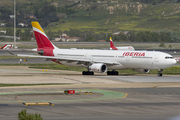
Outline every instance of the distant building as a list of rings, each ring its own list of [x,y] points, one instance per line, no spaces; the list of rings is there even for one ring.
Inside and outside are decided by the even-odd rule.
[[[10,18],[14,18],[14,15],[10,15],[9,14]]]
[[[129,31],[125,31],[123,32],[125,35],[129,34]]]
[[[75,3],[82,3],[82,1],[75,1]]]
[[[124,33],[125,35],[129,35],[130,37],[130,35],[129,31],[119,31],[112,34],[113,35],[119,35],[120,33]]]
[[[104,40],[98,40],[98,42],[107,42]]]
[[[5,23],[0,23],[1,28],[2,27],[5,27]]]
[[[54,41],[60,41],[62,39],[59,37],[54,39],[56,40]]]
[[[28,15],[24,18],[27,18],[36,19],[36,16],[35,16],[31,14],[26,14]]]
[[[6,31],[4,30],[0,30],[0,33],[2,33],[6,34]]]
[[[81,38],[79,37],[65,37],[61,38],[61,41],[64,42],[74,42],[81,41]]]
[[[118,1],[111,1],[111,3],[118,3]]]
[[[119,35],[121,33],[119,31],[112,34],[113,35]]]
[[[23,27],[27,27],[29,25],[22,23],[18,23],[18,25]]]
[[[62,33],[62,37],[66,37],[68,35],[66,33]]]

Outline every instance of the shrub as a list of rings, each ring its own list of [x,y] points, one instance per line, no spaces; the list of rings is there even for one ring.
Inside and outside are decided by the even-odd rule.
[[[160,47],[165,47],[163,40],[159,46]]]
[[[26,109],[22,110],[22,111],[18,113],[18,119],[21,120],[42,120],[44,119],[40,116],[42,115],[37,113],[33,114],[27,113],[27,109]]]

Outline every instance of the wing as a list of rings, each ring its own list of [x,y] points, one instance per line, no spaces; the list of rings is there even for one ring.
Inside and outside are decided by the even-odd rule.
[[[59,57],[49,56],[45,56],[31,55],[17,54],[16,54],[9,50],[7,50],[10,54],[23,57],[29,57],[40,58],[44,58],[48,60],[50,60],[57,59],[55,60],[60,62],[61,61],[73,62],[77,62],[77,64],[81,64],[92,63],[104,63],[108,65],[122,65],[118,62],[110,61],[102,61],[96,60],[86,59],[78,58],[64,57]]]
[[[41,58],[45,58],[50,60],[53,59],[58,59],[55,61],[61,61],[74,62],[78,62],[80,65],[80,63],[84,64],[82,63],[88,63],[86,62],[91,63],[103,63],[113,65],[117,64],[115,65],[119,65],[121,63],[110,61],[102,61],[87,59],[76,58],[66,57],[61,57],[47,56],[43,56],[33,55],[29,55],[17,54],[17,56],[26,57],[32,57]]]

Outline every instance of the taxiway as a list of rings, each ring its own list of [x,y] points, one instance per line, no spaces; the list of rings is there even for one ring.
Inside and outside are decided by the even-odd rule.
[[[17,119],[18,112],[26,108],[28,113],[40,113],[43,119],[47,120],[51,119],[52,120],[91,120],[95,119],[106,120],[114,120],[118,119],[125,120],[166,120],[171,117],[179,115],[180,103],[180,83],[178,80],[179,76],[171,76],[165,75],[161,78],[156,76],[151,75],[121,76],[108,76],[100,74],[96,74],[95,76],[82,76],[80,72],[67,71],[59,70],[52,70],[44,71],[36,69],[31,69],[27,67],[19,66],[1,66],[0,71],[0,83],[15,84],[19,83],[23,84],[52,83],[67,83],[67,85],[50,85],[28,86],[6,87],[0,87],[0,118],[4,120],[12,120]],[[95,94],[66,95],[58,94],[53,94],[59,92],[63,93],[63,91],[68,89],[74,89],[77,93],[80,91],[84,92],[89,90]],[[50,102],[54,104],[54,106],[24,106],[22,103],[24,102]]]

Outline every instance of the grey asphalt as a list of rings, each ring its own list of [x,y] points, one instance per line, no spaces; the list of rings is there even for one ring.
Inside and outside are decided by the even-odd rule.
[[[0,64],[19,64],[20,60],[21,59],[22,59],[21,62],[23,64],[29,64],[42,63],[54,63],[51,61],[46,61],[45,59],[39,58],[22,58],[24,59],[20,58],[18,59],[0,59]],[[24,61],[25,60],[27,61]]]
[[[120,76],[95,76],[98,77],[103,78],[107,78],[123,82],[180,82],[180,76],[172,76],[164,75],[161,77],[157,77],[156,75],[152,76],[134,76],[136,75],[128,76],[124,76],[118,75]]]
[[[121,92],[125,92],[129,94],[126,98],[118,99],[98,100],[94,101],[88,100],[90,101],[74,101],[68,102],[68,100],[65,102],[54,102],[55,106],[25,106],[21,103],[4,103],[0,104],[0,118],[4,120],[13,120],[17,119],[17,113],[23,109],[27,109],[28,113],[33,113],[37,112],[41,114],[44,120],[81,120],[92,120],[96,119],[105,120],[118,120],[116,119],[125,120],[166,120],[171,117],[179,115],[180,103],[179,98],[180,100],[180,88],[159,88],[155,89],[151,88],[128,88],[124,89],[118,88],[116,89],[112,88],[106,90],[111,90]],[[77,96],[70,95],[65,97],[70,99],[75,98],[80,98],[84,96]],[[51,99],[55,99],[58,97],[55,95],[50,95]],[[10,99],[15,96],[10,96],[5,99]],[[35,97],[33,96],[25,96],[28,97]],[[39,98],[45,98],[40,96],[39,96]]]
[[[32,95],[26,96],[18,96],[18,100],[26,100],[30,99],[38,102],[38,100],[47,100],[48,102],[52,102],[48,100],[66,99],[68,101],[60,102],[53,102],[56,106],[25,106],[20,102],[6,102],[9,101],[14,101],[15,97],[11,95],[7,96],[1,96],[0,98],[2,102],[0,104],[0,119],[5,120],[17,120],[18,111],[19,113],[23,109],[27,109],[28,113],[35,113],[37,112],[41,114],[44,120],[93,120],[97,119],[102,120],[158,120],[166,120],[173,117],[180,115],[180,88],[137,88],[113,88],[113,86],[110,88],[102,88],[105,90],[116,91],[121,92],[128,93],[127,97],[119,99],[95,100],[91,101],[92,98],[99,97],[97,96],[85,96],[71,95],[67,96],[49,95],[40,96],[36,95],[36,96]],[[122,75],[116,76],[94,76],[108,79],[110,78],[117,81],[124,82],[178,82],[175,84],[179,84],[179,76],[168,76],[164,75],[163,77],[151,76],[120,76]],[[57,90],[57,88],[50,89],[48,88],[43,89],[39,88],[28,90],[30,91],[53,90]],[[85,98],[89,98],[89,100],[83,101],[69,101],[69,99],[83,99]],[[34,63],[40,62],[44,59],[29,59],[28,60],[31,64],[33,60],[35,60]],[[0,63],[3,62],[11,63],[16,60],[0,60]],[[5,88],[0,90],[2,92],[7,92],[9,91]],[[19,91],[29,91],[26,89],[19,89]],[[23,50],[21,54],[25,52]],[[68,89],[73,89],[72,87]]]

